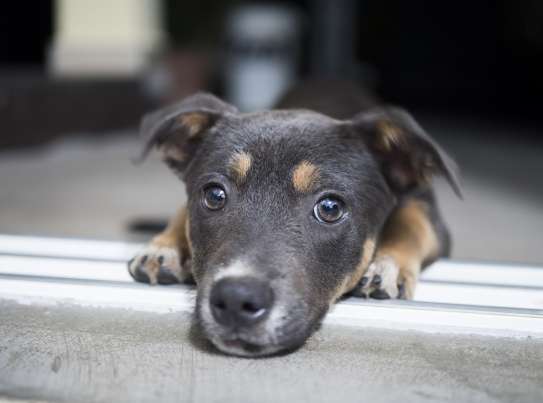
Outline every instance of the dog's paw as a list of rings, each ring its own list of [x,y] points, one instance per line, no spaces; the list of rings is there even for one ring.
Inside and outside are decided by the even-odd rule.
[[[372,262],[353,293],[356,296],[365,298],[386,299],[403,298],[403,283],[400,283],[400,269],[392,257],[386,256],[381,256]]]
[[[136,281],[154,284],[171,284],[183,282],[186,278],[186,272],[183,267],[181,261],[181,257],[176,247],[156,245],[152,243],[145,247],[145,249],[128,262],[128,270],[130,274]]]

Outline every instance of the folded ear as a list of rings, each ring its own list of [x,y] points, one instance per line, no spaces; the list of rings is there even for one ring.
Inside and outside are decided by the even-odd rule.
[[[401,109],[393,107],[384,107],[370,110],[356,115],[349,123],[354,127],[356,134],[362,136],[367,145],[380,163],[383,172],[392,190],[399,193],[407,191],[421,184],[428,183],[434,174],[444,176],[457,195],[462,198],[461,190],[458,179],[458,169],[456,164],[453,160],[420,126],[409,113]]]
[[[161,153],[164,160],[176,173],[182,174],[190,162],[203,138],[207,132],[222,116],[237,113],[237,109],[233,106],[208,93],[197,93],[176,103],[144,116],[140,128],[140,133],[143,143],[142,150],[137,161],[140,162],[144,160],[152,148],[156,147]]]

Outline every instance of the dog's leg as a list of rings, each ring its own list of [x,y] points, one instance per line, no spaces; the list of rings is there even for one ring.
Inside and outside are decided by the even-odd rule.
[[[387,221],[381,234],[374,260],[362,278],[354,294],[380,299],[401,297],[412,300],[420,271],[439,257],[448,255],[449,249],[449,236],[439,214],[432,194],[427,194],[422,197],[410,197],[395,209]]]
[[[190,278],[190,244],[188,240],[187,228],[188,220],[186,207],[182,207],[178,212],[163,232],[154,237],[144,250],[128,262],[128,270],[132,277],[137,281],[153,284],[168,284],[182,282]]]

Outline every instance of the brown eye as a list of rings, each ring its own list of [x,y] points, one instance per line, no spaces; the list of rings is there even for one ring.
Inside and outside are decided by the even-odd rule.
[[[332,223],[336,222],[343,217],[344,213],[344,205],[342,201],[338,199],[331,197],[326,197],[318,201],[314,208],[314,214],[315,218],[321,222],[328,223]]]
[[[226,194],[225,190],[221,187],[217,185],[209,185],[204,189],[203,202],[206,207],[211,210],[218,210],[224,207],[226,200]]]

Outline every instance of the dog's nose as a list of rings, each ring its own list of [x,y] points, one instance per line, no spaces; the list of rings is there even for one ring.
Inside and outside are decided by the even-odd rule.
[[[246,277],[237,277],[233,278],[225,278],[220,280],[213,286],[210,297],[210,302],[212,313],[216,321],[225,326],[232,327],[247,327],[255,324],[263,320],[268,314],[273,302],[274,296],[271,287],[265,282],[256,278]]]

